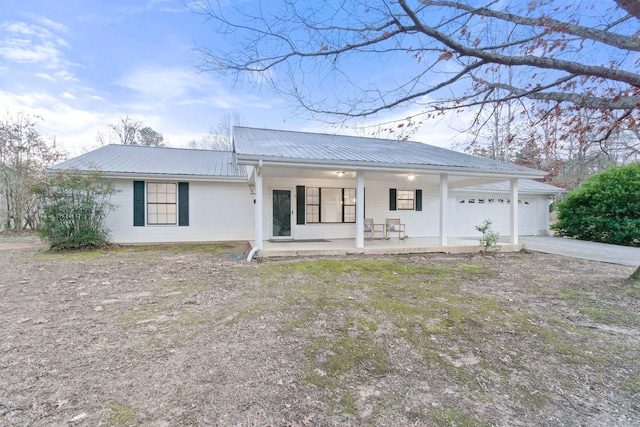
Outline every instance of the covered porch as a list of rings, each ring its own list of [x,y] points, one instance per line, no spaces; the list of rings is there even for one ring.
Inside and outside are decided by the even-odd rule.
[[[364,247],[360,248],[356,247],[356,238],[294,240],[266,240],[262,242],[261,254],[265,257],[316,256],[336,256],[352,254],[403,254],[432,253],[436,252],[443,253],[472,253],[481,251],[481,247],[478,239],[468,238],[449,238],[446,245],[441,245],[439,237],[412,237],[401,240],[397,238],[364,240]],[[516,252],[521,249],[521,245],[502,242],[498,244],[498,252]],[[252,240],[251,245],[255,248],[256,242]]]
[[[502,220],[500,235],[509,237],[509,242],[501,247],[502,251],[519,250],[519,204],[533,206],[530,202],[519,198],[519,180],[544,177],[544,172],[468,155],[416,142],[402,142],[368,138],[235,127],[234,142],[238,163],[252,168],[249,184],[254,196],[255,229],[252,255],[277,256],[360,253],[383,254],[389,253],[476,252],[480,250],[478,225],[498,214]],[[396,233],[409,239],[367,240],[365,222],[385,227],[384,237]],[[507,184],[497,193],[459,197],[470,187],[496,183]],[[460,209],[461,204],[493,209]]]

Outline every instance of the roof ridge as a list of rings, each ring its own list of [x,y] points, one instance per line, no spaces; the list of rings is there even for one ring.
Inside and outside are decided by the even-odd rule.
[[[114,144],[108,144],[98,148],[99,149],[107,147],[128,147],[132,148],[155,149],[180,150],[185,151],[197,151],[212,152],[227,153],[231,154],[235,153],[231,150],[217,150],[201,148],[178,147],[166,146],[154,146],[136,145]]]
[[[263,131],[268,131],[282,133],[284,132],[289,133],[319,136],[328,136],[332,137],[336,136],[349,138],[356,139],[363,139],[379,141],[383,141],[399,143],[415,143],[422,144],[431,145],[424,142],[412,140],[407,140],[403,141],[395,139],[384,138],[380,138],[368,136],[360,136],[337,133],[314,132],[310,131],[284,130],[275,129],[269,128],[265,128],[245,126],[234,126],[234,128]],[[433,146],[433,147],[440,148],[440,147]]]

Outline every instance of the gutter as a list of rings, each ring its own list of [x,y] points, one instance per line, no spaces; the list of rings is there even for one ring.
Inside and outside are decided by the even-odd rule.
[[[408,164],[401,166],[392,166],[386,165],[382,166],[378,163],[368,162],[337,162],[329,160],[311,160],[307,161],[298,159],[294,161],[278,160],[267,160],[251,158],[243,159],[238,156],[238,164],[249,165],[255,167],[260,161],[265,166],[269,166],[299,168],[305,168],[312,167],[320,169],[331,169],[342,168],[357,171],[399,172],[406,173],[409,171],[414,172],[438,174],[446,172],[455,174],[461,176],[495,176],[505,180],[512,177],[517,178],[527,178],[532,179],[545,177],[547,173],[533,169],[523,168],[526,170],[506,170],[484,169],[456,166],[429,165],[419,164]]]
[[[165,174],[143,173],[110,172],[106,172],[97,170],[60,169],[56,169],[46,168],[44,173],[51,174],[59,172],[74,172],[84,174],[98,173],[105,177],[116,179],[133,179],[137,178],[142,179],[158,179],[181,180],[187,180],[193,182],[199,181],[204,182],[234,182],[245,183],[249,181],[249,176],[240,176],[234,177],[228,176],[206,175]]]

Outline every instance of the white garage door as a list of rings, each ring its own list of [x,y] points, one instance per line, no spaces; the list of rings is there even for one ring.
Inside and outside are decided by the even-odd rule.
[[[475,195],[461,196],[456,198],[455,221],[454,220],[455,227],[453,231],[457,236],[475,236],[480,233],[474,228],[486,219],[492,220],[492,228],[503,236],[510,235],[510,198],[503,196],[485,195]],[[520,198],[518,207],[519,213],[519,235],[536,235],[536,206],[534,198]]]

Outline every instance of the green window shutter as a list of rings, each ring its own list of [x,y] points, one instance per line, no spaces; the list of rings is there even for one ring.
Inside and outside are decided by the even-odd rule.
[[[189,182],[178,182],[178,226],[189,226]]]
[[[415,192],[415,210],[418,211],[422,211],[422,190],[420,189],[416,189]]]
[[[397,210],[396,206],[397,200],[397,190],[393,188],[389,190],[389,210],[391,211],[395,211]]]
[[[134,226],[145,226],[145,181],[133,181],[133,208],[133,218]]]
[[[305,223],[305,206],[306,202],[305,193],[305,186],[296,186],[296,223],[304,225]]]

